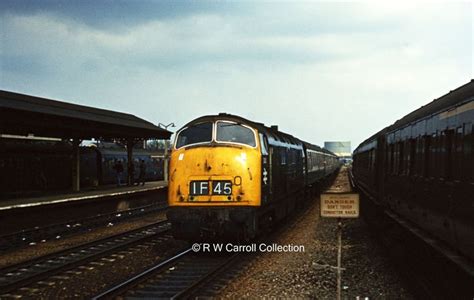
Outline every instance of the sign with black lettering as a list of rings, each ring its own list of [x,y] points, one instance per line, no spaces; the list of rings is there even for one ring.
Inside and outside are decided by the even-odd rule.
[[[321,195],[321,201],[320,205],[321,211],[321,216],[324,217],[347,218],[355,218],[359,217],[359,194],[355,193],[325,193]]]

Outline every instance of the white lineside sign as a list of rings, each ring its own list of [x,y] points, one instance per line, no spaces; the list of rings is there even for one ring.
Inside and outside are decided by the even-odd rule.
[[[359,194],[355,193],[323,193],[320,198],[321,202],[320,204],[321,216],[324,217],[347,218],[355,218],[359,217]]]

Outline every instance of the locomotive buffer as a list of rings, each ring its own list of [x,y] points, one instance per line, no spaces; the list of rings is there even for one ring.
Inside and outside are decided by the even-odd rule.
[[[359,194],[353,193],[337,193],[331,192],[321,194],[320,201],[321,217],[332,218],[337,218],[338,224],[337,236],[338,242],[337,265],[336,269],[337,271],[337,299],[341,300],[341,271],[344,269],[341,267],[342,245],[342,218],[355,218],[359,217]]]

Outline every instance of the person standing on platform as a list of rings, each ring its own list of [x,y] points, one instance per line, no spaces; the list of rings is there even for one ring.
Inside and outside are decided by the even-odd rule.
[[[141,182],[143,187],[144,183],[145,184],[146,166],[146,164],[144,160],[143,159],[140,161],[139,170],[139,176],[137,181],[137,185],[141,184],[139,183]]]
[[[115,164],[113,168],[116,172],[117,182],[117,186],[121,186],[121,181],[123,170],[124,170],[123,167],[121,160],[115,160]]]
[[[131,180],[127,181],[127,185],[134,185],[135,179],[135,167],[133,159],[131,163],[128,167],[128,174],[130,179]]]

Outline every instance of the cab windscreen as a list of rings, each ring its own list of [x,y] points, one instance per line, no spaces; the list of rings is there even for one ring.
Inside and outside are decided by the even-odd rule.
[[[175,148],[180,148],[188,145],[202,143],[211,142],[212,136],[213,127],[211,122],[205,122],[207,123],[202,123],[190,126],[181,131],[178,135]]]
[[[225,122],[217,122],[217,132],[216,136],[218,142],[229,142],[243,144],[253,147],[256,147],[255,135],[253,131],[249,128],[238,124]]]

